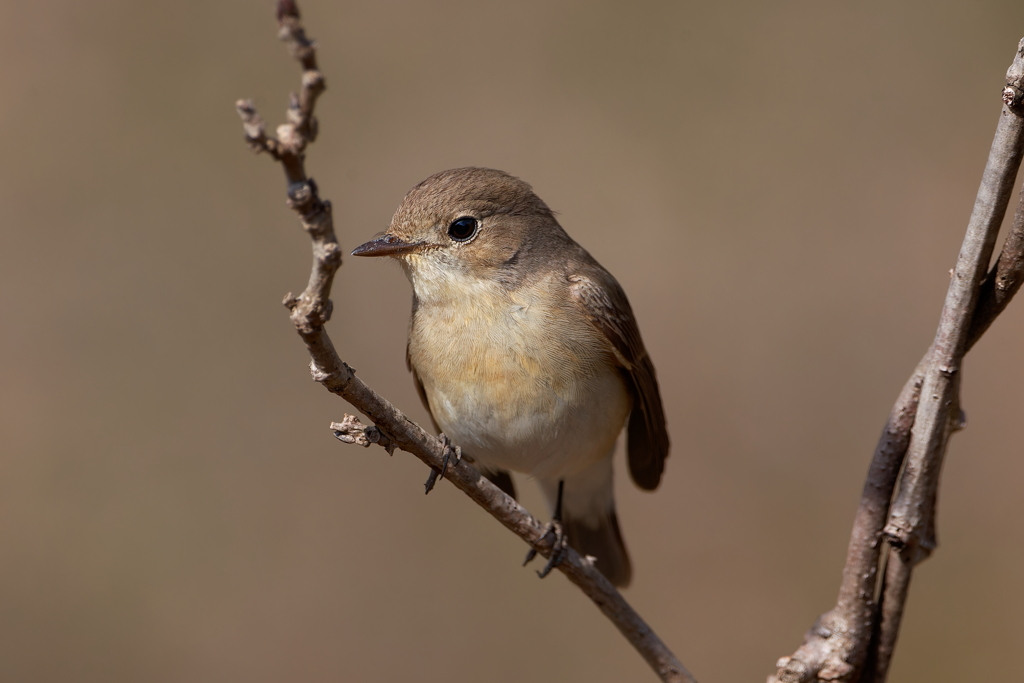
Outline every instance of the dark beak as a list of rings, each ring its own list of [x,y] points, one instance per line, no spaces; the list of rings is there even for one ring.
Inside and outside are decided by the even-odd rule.
[[[352,251],[352,255],[357,256],[394,256],[409,253],[414,251],[421,247],[423,243],[408,243],[391,234],[385,233],[385,234],[373,240],[367,242],[361,245]]]

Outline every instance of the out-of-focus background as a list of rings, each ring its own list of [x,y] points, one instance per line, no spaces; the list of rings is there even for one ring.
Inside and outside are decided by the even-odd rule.
[[[543,581],[519,564],[526,547],[446,483],[424,498],[425,467],[409,455],[341,445],[326,427],[351,408],[309,380],[305,353],[279,301],[305,285],[309,243],[285,204],[282,172],[246,150],[233,102],[250,96],[275,126],[299,72],[277,40],[271,0],[53,2],[8,3],[0,33],[3,156],[0,171],[0,679],[7,681],[651,681],[648,668],[590,602],[559,575]],[[327,81],[308,167],[333,205],[342,245],[349,250],[384,227],[407,189],[434,171],[468,164],[498,167],[529,180],[566,226],[625,286],[658,369],[675,447],[660,490],[641,494],[618,469],[619,516],[637,569],[627,597],[702,681],[760,681],[834,600],[853,514],[871,451],[895,396],[930,341],[998,116],[1003,78],[1024,28],[1021,3],[657,2],[303,2],[301,6]],[[1021,444],[1024,302],[1016,302],[969,356],[963,381],[969,428],[953,438],[940,495],[940,549],[915,575],[892,681],[993,680],[1017,675],[1024,554],[1024,449]],[[348,258],[337,280],[334,343],[364,379],[416,419],[425,420],[403,362],[410,289],[397,266]],[[528,508],[547,516],[530,481],[518,481]]]

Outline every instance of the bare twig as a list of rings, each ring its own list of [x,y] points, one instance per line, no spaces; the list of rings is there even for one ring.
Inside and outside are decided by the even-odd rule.
[[[978,302],[967,343],[968,351],[978,341],[994,320],[1005,308],[1024,282],[1024,193],[1022,193],[1021,200],[1015,213],[1014,221],[999,257],[982,284]]]
[[[1006,306],[1024,282],[1024,189],[1020,198],[1012,226],[1006,238],[999,257],[982,284],[967,343],[968,350],[972,347]],[[1024,39],[1018,49],[1018,55],[1007,74],[1008,84],[1003,93],[1004,104],[1014,113],[1019,112],[1024,98],[1024,61],[1021,57],[1021,52],[1024,48]]]
[[[882,529],[887,519],[890,500],[906,451],[919,399],[923,374],[920,366],[907,382],[893,408],[888,421],[876,447],[855,519],[848,548],[848,553],[836,606],[819,618],[806,635],[803,645],[791,656],[781,658],[777,663],[777,673],[768,680],[791,682],[854,680],[867,654],[872,629],[873,603],[881,544]]]
[[[930,556],[937,544],[935,510],[941,468],[950,434],[963,426],[959,405],[960,368],[967,350],[979,294],[1024,152],[1024,111],[1020,107],[1020,76],[1024,66],[1024,43],[1023,39],[1007,75],[1004,104],[962,248],[952,277],[923,383],[920,402],[897,495],[893,503],[885,533],[892,548],[888,557],[886,590],[882,594],[882,619],[878,638],[879,656],[874,674],[875,683],[884,683],[898,632],[913,567]],[[1005,307],[1012,294],[1002,290],[992,308]],[[1008,244],[1011,253],[1016,245]]]
[[[390,451],[397,447],[414,455],[435,470],[441,471],[446,445],[413,422],[356,377],[355,371],[339,358],[324,327],[331,313],[330,291],[336,271],[341,264],[341,255],[334,231],[330,202],[320,200],[315,182],[304,173],[304,149],[316,136],[315,102],[326,86],[316,64],[314,43],[305,36],[294,1],[279,0],[278,13],[281,35],[303,68],[302,90],[290,99],[287,123],[277,128],[277,139],[266,137],[264,123],[249,100],[239,101],[236,105],[243,122],[247,142],[255,152],[266,152],[282,163],[288,182],[288,205],[299,214],[304,228],[312,239],[314,260],[308,285],[299,297],[287,296],[284,302],[291,312],[290,316],[311,357],[311,375],[330,391],[344,398],[375,423],[367,428],[350,416],[331,426],[340,440],[367,446],[375,441]],[[593,564],[591,560],[568,548],[558,568],[598,606],[664,681],[695,683],[695,679]],[[546,558],[550,556],[552,541],[542,523],[485,478],[465,460],[450,463],[443,476]]]
[[[855,520],[836,607],[821,616],[794,655],[780,659],[771,681],[884,681],[893,652],[914,565],[926,558],[935,547],[935,507],[940,468],[950,433],[963,426],[958,397],[961,364],[964,355],[1007,304],[1021,284],[1024,267],[1024,195],[1000,257],[983,283],[983,278],[1014,183],[1024,147],[1021,86],[1024,79],[1024,39],[1007,74],[1003,108],[988,161],[942,313],[935,341],[900,394],[874,455]],[[878,586],[877,572],[883,534],[890,543],[879,605],[873,600]],[[890,509],[890,500],[906,454],[906,463],[900,482],[900,491]]]

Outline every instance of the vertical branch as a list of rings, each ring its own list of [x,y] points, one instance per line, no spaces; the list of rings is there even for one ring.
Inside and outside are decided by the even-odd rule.
[[[949,434],[963,426],[958,398],[962,357],[1001,312],[1020,286],[1024,269],[1024,196],[998,261],[986,277],[985,273],[1010,196],[1024,148],[1024,121],[1021,103],[1024,84],[1024,39],[1007,74],[1001,115],[965,238],[952,278],[935,340],[899,396],[872,459],[852,531],[836,607],[822,615],[806,635],[803,645],[791,656],[781,658],[770,681],[884,681],[892,655],[914,565],[926,558],[935,547],[935,508],[940,469]],[[879,604],[875,603],[883,535],[890,542]],[[901,492],[889,507],[898,478]],[[870,671],[864,671],[866,661],[874,662]]]
[[[913,567],[928,558],[937,544],[935,512],[940,473],[950,434],[963,426],[959,402],[960,371],[971,337],[972,326],[981,288],[1024,152],[1024,111],[1021,107],[1021,78],[1024,73],[1024,43],[1023,39],[1007,75],[1007,84],[1003,93],[1004,104],[962,247],[951,280],[933,347],[925,371],[920,403],[899,488],[884,532],[892,548],[889,553],[886,586],[882,596],[882,618],[879,636],[879,654],[873,678],[877,683],[884,683],[901,620]],[[993,289],[994,305],[1004,307],[1009,298],[1006,291]],[[1013,256],[1014,244],[1008,241],[1000,260],[1019,261],[1020,255]]]
[[[283,166],[288,184],[287,191],[288,205],[299,214],[303,227],[312,239],[313,264],[308,285],[298,298],[288,294],[283,303],[291,310],[291,319],[311,356],[311,368],[315,377],[335,378],[339,374],[347,378],[352,371],[340,360],[324,327],[331,315],[333,306],[330,297],[334,277],[342,261],[340,248],[335,235],[330,202],[320,199],[316,182],[305,174],[305,147],[316,138],[317,124],[314,112],[316,101],[326,88],[324,78],[317,67],[314,42],[307,37],[301,24],[299,12],[294,0],[282,0],[278,3],[277,16],[280,28],[279,38],[287,44],[290,52],[303,68],[300,92],[290,94],[286,117],[288,121],[277,128],[277,138],[268,138],[265,133],[265,124],[251,100],[239,100],[235,106],[242,119],[247,142],[254,153],[267,152]]]

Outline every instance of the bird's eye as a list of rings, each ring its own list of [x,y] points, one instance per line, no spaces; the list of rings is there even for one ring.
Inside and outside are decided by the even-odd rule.
[[[464,242],[470,239],[476,234],[478,227],[478,222],[474,217],[465,216],[456,219],[448,227],[447,233],[451,239],[460,242]]]

